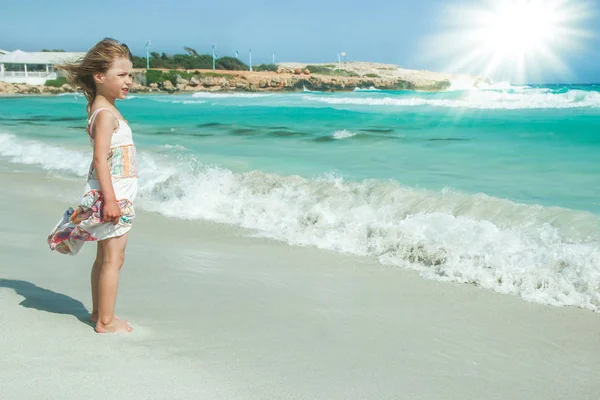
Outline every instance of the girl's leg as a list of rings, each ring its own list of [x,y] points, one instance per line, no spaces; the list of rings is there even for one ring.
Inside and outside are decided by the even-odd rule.
[[[93,266],[91,273],[91,288],[93,307],[90,319],[92,322],[96,323],[98,319],[98,291],[100,272],[102,268],[103,258],[102,244],[99,241],[97,244],[97,254]]]
[[[128,235],[126,234],[122,236],[108,239],[98,242],[102,247],[102,265],[99,276],[98,289],[98,319],[96,325],[96,331],[100,333],[117,332],[129,332],[133,329],[124,321],[120,320],[114,316],[114,311],[118,289],[119,273],[124,261],[124,256]]]

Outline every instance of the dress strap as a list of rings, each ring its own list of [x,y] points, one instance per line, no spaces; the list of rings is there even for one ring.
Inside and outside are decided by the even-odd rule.
[[[92,128],[96,117],[100,111],[106,110],[110,112],[118,119],[114,113],[108,108],[100,108],[96,110],[95,110],[93,114],[90,117],[88,121],[88,127],[87,131],[89,136],[93,139],[92,134]]]

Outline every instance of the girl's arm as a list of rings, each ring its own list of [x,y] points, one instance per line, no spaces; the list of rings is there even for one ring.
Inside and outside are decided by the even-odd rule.
[[[103,195],[103,221],[118,223],[120,215],[120,208],[119,208],[112,183],[111,175],[107,161],[110,148],[111,139],[116,127],[116,123],[118,122],[113,114],[108,112],[99,112],[96,117],[92,129],[94,140],[94,149],[93,162],[96,170],[101,192]]]

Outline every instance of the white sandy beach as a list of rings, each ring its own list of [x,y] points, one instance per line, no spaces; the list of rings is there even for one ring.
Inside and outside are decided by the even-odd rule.
[[[0,163],[2,189],[0,193],[0,399],[529,399],[596,399],[600,390],[600,314],[576,308],[560,308],[530,303],[514,296],[498,294],[472,286],[429,281],[414,272],[379,264],[374,260],[308,248],[294,248],[278,242],[250,237],[248,232],[224,225],[170,219],[140,210],[130,237],[117,305],[117,315],[130,320],[136,331],[125,335],[97,335],[85,321],[91,308],[89,276],[96,244],[87,244],[80,256],[71,257],[50,253],[45,242],[46,235],[69,203],[64,198],[78,198],[83,182],[39,177],[39,173],[11,172]],[[65,196],[46,197],[52,190]]]

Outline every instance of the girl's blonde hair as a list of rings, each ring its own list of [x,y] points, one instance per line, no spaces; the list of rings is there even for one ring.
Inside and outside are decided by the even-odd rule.
[[[82,90],[88,102],[88,111],[91,106],[96,96],[96,85],[93,76],[94,73],[104,73],[109,70],[115,60],[120,59],[127,59],[133,62],[133,58],[128,46],[112,38],[105,38],[99,42],[87,52],[85,56],[75,62],[56,66],[57,69],[66,73],[68,81],[75,90]]]

